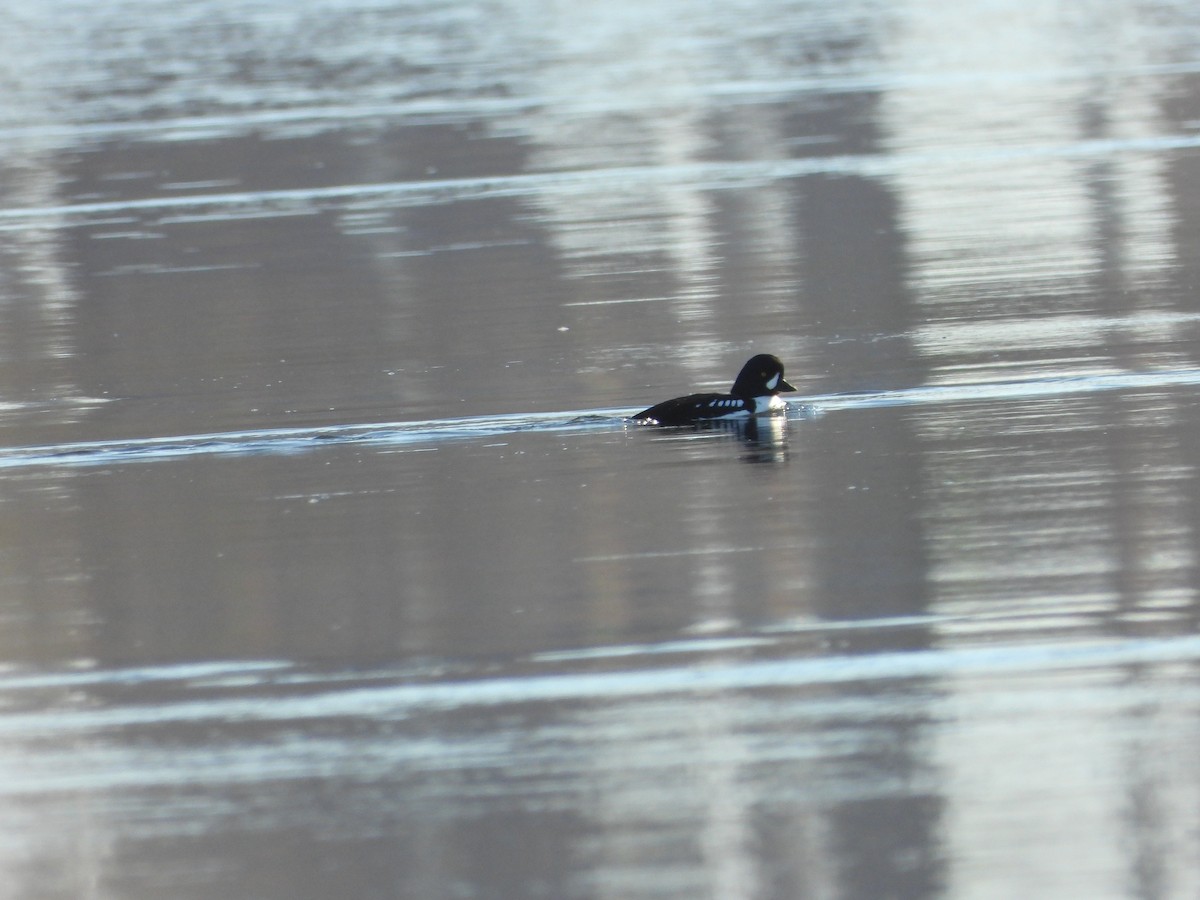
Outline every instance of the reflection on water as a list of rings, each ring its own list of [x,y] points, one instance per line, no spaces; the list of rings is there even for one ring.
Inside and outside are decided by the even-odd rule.
[[[874,4],[576,5],[205,1],[191,5],[121,2],[24,8],[0,38],[12,71],[0,120],[0,705],[0,868],[6,896],[772,897],[1195,896],[1197,648],[1197,328],[1200,23],[1190,5]],[[683,385],[723,390],[729,370],[755,351],[779,354],[801,393],[790,414],[730,428],[642,429],[621,418]]]

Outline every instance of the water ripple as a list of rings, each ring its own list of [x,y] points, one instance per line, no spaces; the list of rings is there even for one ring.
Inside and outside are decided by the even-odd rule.
[[[629,699],[709,692],[747,691],[875,681],[1074,670],[1110,670],[1133,665],[1194,664],[1200,657],[1200,636],[950,648],[809,657],[792,656],[746,660],[724,659],[697,666],[695,659],[681,664],[610,669],[570,669],[550,672],[422,678],[410,672],[374,671],[351,679],[289,670],[288,663],[268,661],[244,664],[241,680],[226,685],[211,676],[237,672],[238,663],[196,672],[195,667],[168,666],[161,672],[101,672],[92,677],[94,686],[134,687],[147,681],[173,685],[184,693],[159,700],[131,696],[113,704],[7,712],[0,722],[0,734],[7,740],[137,726],[161,727],[177,722],[275,722],[326,717],[370,717],[381,721],[403,719],[418,713],[525,704]],[[0,693],[11,702],[22,691],[52,683],[55,676],[0,678]],[[744,648],[760,641],[718,639],[712,649]],[[78,676],[67,674],[65,684],[75,683]]]
[[[628,427],[633,408],[608,408],[515,415],[494,415],[389,423],[338,425],[304,428],[285,428],[115,440],[72,442],[36,446],[0,448],[0,469],[46,466],[90,466],[132,462],[149,462],[204,455],[295,454],[333,445],[358,444],[399,448],[416,444],[436,445],[450,440],[473,439],[523,432],[610,430]],[[905,389],[812,395],[789,401],[789,417],[803,418],[829,411],[897,406],[919,406],[982,401],[999,402],[1034,398],[1200,385],[1200,369],[1176,369],[956,385],[928,385]]]

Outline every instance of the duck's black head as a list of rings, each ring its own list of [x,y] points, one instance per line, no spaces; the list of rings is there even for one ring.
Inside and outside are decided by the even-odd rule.
[[[782,363],[775,355],[759,354],[750,359],[743,367],[733,385],[731,392],[736,397],[755,397],[795,391],[794,387],[783,378],[784,368]]]

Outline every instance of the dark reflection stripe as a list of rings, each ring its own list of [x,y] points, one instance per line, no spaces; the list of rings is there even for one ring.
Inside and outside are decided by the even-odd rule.
[[[965,161],[1001,161],[1009,159],[1107,157],[1117,153],[1159,153],[1200,148],[1200,135],[1174,135],[1127,139],[1097,139],[1039,146],[1006,147],[903,156],[843,155],[777,160],[618,167],[563,172],[553,171],[447,179],[365,183],[271,190],[215,192],[107,201],[89,201],[37,207],[0,208],[0,230],[27,228],[30,222],[50,221],[57,225],[94,216],[156,211],[227,210],[249,208],[279,215],[305,213],[347,201],[361,202],[382,201],[390,207],[553,192],[591,191],[615,184],[627,190],[631,184],[683,184],[695,189],[738,188],[822,173],[881,173]]]

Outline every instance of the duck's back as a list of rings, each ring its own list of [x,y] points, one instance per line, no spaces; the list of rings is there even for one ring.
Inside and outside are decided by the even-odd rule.
[[[665,401],[640,412],[633,416],[634,420],[662,425],[682,425],[734,416],[745,416],[751,414],[755,408],[754,400],[736,397],[727,394],[711,393],[698,393]]]

